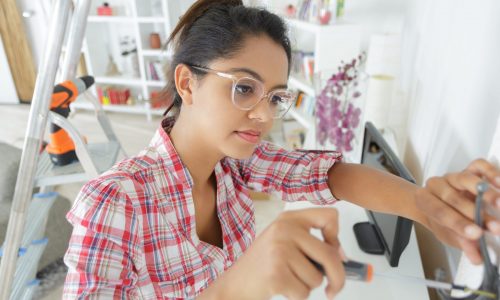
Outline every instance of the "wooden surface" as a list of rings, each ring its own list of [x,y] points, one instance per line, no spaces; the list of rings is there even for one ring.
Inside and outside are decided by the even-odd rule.
[[[31,51],[28,42],[21,16],[16,4],[15,0],[0,0],[0,35],[3,41],[4,47],[18,95],[21,101],[26,102],[31,102],[35,85],[36,75],[36,71]]]

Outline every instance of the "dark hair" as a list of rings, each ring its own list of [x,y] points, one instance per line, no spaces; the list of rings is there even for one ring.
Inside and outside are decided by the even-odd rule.
[[[180,20],[170,36],[166,46],[174,50],[173,58],[166,72],[167,84],[161,93],[162,97],[169,97],[172,101],[164,115],[173,107],[181,107],[182,100],[177,92],[175,85],[175,68],[179,64],[206,66],[212,61],[222,57],[229,58],[242,48],[245,38],[261,34],[265,34],[277,43],[283,46],[289,62],[288,71],[290,73],[291,47],[284,21],[278,16],[264,9],[244,6],[241,0],[199,0],[190,7]],[[199,76],[205,75],[201,71],[191,68],[192,72]]]

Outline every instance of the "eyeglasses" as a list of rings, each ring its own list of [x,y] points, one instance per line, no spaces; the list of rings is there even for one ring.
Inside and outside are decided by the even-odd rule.
[[[217,75],[217,76],[232,80],[232,101],[235,106],[240,109],[246,111],[250,110],[260,103],[262,99],[266,98],[269,104],[268,107],[272,115],[273,119],[279,119],[284,116],[294,102],[297,95],[295,92],[285,89],[274,89],[266,94],[264,84],[258,80],[250,77],[238,77],[232,74],[218,71],[208,68],[192,65],[188,65],[197,70]]]

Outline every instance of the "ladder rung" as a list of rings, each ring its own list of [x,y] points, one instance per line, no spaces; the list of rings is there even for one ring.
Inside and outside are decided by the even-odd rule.
[[[44,251],[48,241],[47,238],[35,241],[29,246],[26,254],[19,258],[17,263],[10,299],[14,300],[21,299],[26,292],[29,286],[31,286],[33,282],[31,281],[35,278],[38,265],[38,262]]]
[[[18,257],[19,257],[25,254],[27,250],[28,249],[24,247],[20,247],[18,253]],[[1,247],[0,250],[0,259],[3,255],[3,247]]]
[[[32,300],[35,292],[38,287],[40,284],[40,280],[36,279],[34,279],[29,282],[28,282],[24,293],[21,297],[22,300]]]
[[[40,155],[35,182],[35,186],[50,186],[69,183],[86,181],[91,179],[85,172],[80,162],[75,162],[75,163],[63,166],[57,166],[53,165],[47,152],[45,151]],[[99,173],[101,173],[109,169],[115,162],[121,147],[119,143],[115,141],[110,141],[106,143],[90,144],[86,146],[89,152],[89,154]]]
[[[59,194],[56,192],[51,192],[47,193],[38,193],[33,195],[33,198],[29,206],[27,213],[26,223],[24,229],[21,245],[18,252],[18,256],[20,257],[26,254],[27,248],[33,241],[41,236],[43,236],[45,228],[44,229],[43,223],[49,212],[52,205]],[[0,247],[0,257],[4,256],[3,255],[3,247]]]
[[[34,195],[32,200],[29,206],[27,214],[26,223],[24,227],[23,240],[22,238],[21,246],[26,246],[30,244],[33,240],[39,238],[44,235],[44,228],[43,224],[55,200],[58,196],[59,193],[53,192],[43,194],[39,193]]]

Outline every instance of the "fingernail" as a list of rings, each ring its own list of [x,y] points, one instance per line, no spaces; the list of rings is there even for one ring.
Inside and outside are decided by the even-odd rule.
[[[334,297],[334,295],[331,289],[330,288],[329,284],[325,289],[325,293],[328,299],[333,299]]]
[[[496,204],[499,209],[500,207],[500,198],[497,198],[496,200]]]
[[[333,300],[335,296],[336,295],[332,292],[327,292],[327,295],[328,299]]]
[[[481,236],[482,232],[482,230],[476,225],[469,225],[465,227],[465,234],[470,238],[478,238]]]
[[[499,223],[496,221],[491,221],[489,222],[488,223],[488,227],[492,232],[496,234],[500,234],[500,223]]]
[[[339,249],[339,253],[341,257],[341,258],[344,262],[348,261],[348,259],[342,247],[340,245]]]
[[[498,187],[500,187],[500,176],[499,176],[495,178],[495,182]]]

